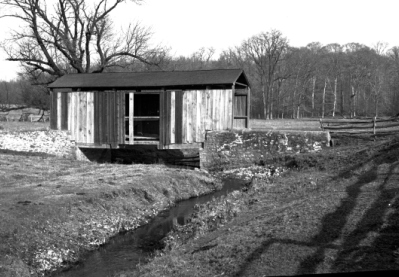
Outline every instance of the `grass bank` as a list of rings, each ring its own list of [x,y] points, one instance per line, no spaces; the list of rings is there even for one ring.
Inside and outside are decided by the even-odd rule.
[[[201,206],[190,224],[179,228],[167,238],[168,247],[157,255],[150,263],[141,266],[138,271],[124,272],[116,276],[265,276],[333,273],[386,270],[399,270],[399,138],[390,141],[335,148],[320,153],[298,155],[285,162],[292,169],[283,173],[280,177],[254,181],[251,187],[244,191],[233,193],[224,199]]]
[[[8,122],[0,122],[0,132],[18,132],[39,131],[44,131],[49,130],[49,123],[47,122],[24,122],[14,121],[10,121]]]
[[[117,233],[133,229],[146,222],[160,211],[180,200],[208,193],[221,187],[220,183],[208,174],[201,172],[168,167],[161,165],[126,165],[89,163],[66,159],[62,159],[41,153],[28,153],[0,150],[0,275],[16,276],[40,276],[78,261],[80,257],[89,251],[95,249]]]

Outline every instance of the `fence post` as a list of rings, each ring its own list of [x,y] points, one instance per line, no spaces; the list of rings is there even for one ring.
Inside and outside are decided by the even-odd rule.
[[[373,120],[373,133],[375,137],[376,131],[376,117],[374,117]]]

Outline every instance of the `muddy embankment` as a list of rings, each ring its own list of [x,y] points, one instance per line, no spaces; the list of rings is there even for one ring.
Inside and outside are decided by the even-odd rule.
[[[70,159],[56,157],[45,154],[37,154],[8,150],[1,150],[0,155],[0,276],[46,276],[55,270],[70,266],[91,251],[106,243],[112,237],[119,233],[132,230],[146,223],[161,210],[167,209],[178,201],[208,193],[221,188],[221,182],[205,172],[168,167],[164,165],[133,165],[101,164],[82,162]]]

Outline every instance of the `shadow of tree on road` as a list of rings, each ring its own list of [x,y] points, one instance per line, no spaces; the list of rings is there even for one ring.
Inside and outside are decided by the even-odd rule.
[[[295,274],[301,275],[306,274],[316,274],[319,266],[325,261],[327,250],[335,249],[337,253],[336,258],[333,262],[329,272],[340,272],[386,270],[399,270],[399,197],[399,190],[396,186],[389,188],[389,184],[399,183],[399,143],[396,141],[390,144],[381,145],[377,154],[364,153],[358,153],[357,160],[361,161],[339,173],[333,180],[338,181],[343,178],[357,176],[356,180],[345,188],[346,196],[342,199],[337,209],[323,217],[320,231],[311,240],[306,242],[294,240],[271,238],[264,241],[248,255],[235,276],[243,276],[252,263],[257,260],[275,243],[288,244],[311,247],[315,248],[314,253],[304,258],[300,264]],[[358,207],[362,192],[374,193],[374,201],[362,215],[362,217],[349,234],[344,237],[341,244],[337,243],[347,225],[351,215]],[[386,164],[390,167],[382,175],[379,169],[380,164]],[[365,186],[369,184],[373,187],[371,191]],[[370,162],[371,166],[365,168],[365,165]]]
[[[399,189],[385,189],[386,184],[393,179],[398,180],[397,174],[392,174],[395,168],[399,164],[392,164],[386,177],[374,192],[379,195],[357,224],[355,229],[349,235],[345,237],[331,269],[332,272],[346,272],[368,270],[382,269],[399,269],[399,264],[395,264],[393,259],[393,251],[399,247],[399,236],[390,232],[384,235],[385,224],[389,230],[393,228],[397,231],[399,222],[397,211],[393,213],[387,223],[385,223],[384,216],[387,212],[389,206],[388,203],[392,203]],[[347,196],[341,201],[341,205],[332,213],[326,215],[322,221],[322,227],[318,235],[313,238],[312,242],[319,245],[315,253],[305,258],[298,268],[297,274],[311,274],[316,273],[317,267],[325,259],[326,244],[332,243],[335,239],[339,238],[350,214],[354,209],[363,186],[369,183],[377,180],[377,167],[373,167],[371,170],[361,175],[356,183],[347,187]],[[362,246],[362,241],[368,238],[371,235],[377,236],[371,245]]]
[[[298,269],[297,274],[311,274],[316,273],[317,266],[323,261],[325,257],[326,245],[332,243],[339,238],[350,214],[354,209],[356,205],[357,199],[361,191],[362,186],[377,179],[377,169],[373,168],[361,176],[360,177],[357,182],[347,187],[346,190],[347,196],[341,200],[341,205],[333,212],[326,215],[322,220],[322,226],[320,232],[310,241],[319,246],[318,247],[314,254],[309,256],[302,261]]]
[[[385,270],[399,269],[399,263],[395,262],[394,251],[399,248],[399,199],[395,197],[399,194],[399,188],[387,188],[390,182],[398,182],[399,178],[398,173],[393,173],[399,165],[395,163],[390,166],[387,176],[381,184],[376,190],[379,196],[367,211],[357,225],[355,230],[350,233],[345,239],[334,263],[332,270],[339,272],[346,271],[375,270],[377,265],[383,265]],[[368,245],[362,245],[362,240],[367,240],[370,235],[373,242]],[[391,210],[386,219],[384,218],[389,211],[387,210]]]

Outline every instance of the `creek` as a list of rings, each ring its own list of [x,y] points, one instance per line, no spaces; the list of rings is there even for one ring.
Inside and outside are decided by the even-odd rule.
[[[147,224],[138,228],[133,231],[118,235],[111,239],[107,244],[92,252],[82,261],[77,265],[66,271],[58,273],[56,277],[102,277],[111,276],[117,272],[125,270],[132,270],[136,268],[138,264],[146,262],[157,249],[162,249],[163,245],[161,241],[173,228],[176,224],[183,225],[189,221],[194,209],[195,205],[204,203],[227,194],[235,190],[241,189],[247,182],[242,180],[229,178],[223,180],[223,189],[210,194],[193,198],[179,202],[173,207],[167,210],[161,212]]]

